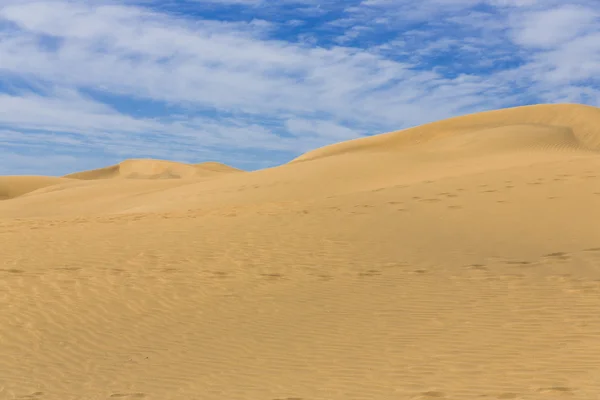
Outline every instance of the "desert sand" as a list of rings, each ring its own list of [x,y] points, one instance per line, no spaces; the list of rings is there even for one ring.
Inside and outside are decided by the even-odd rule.
[[[158,160],[128,160],[115,166],[58,177],[0,177],[0,345],[0,399],[189,399],[214,400],[591,399],[600,399],[600,109],[582,105],[562,104],[531,106],[474,114],[321,148],[275,168],[246,173],[217,163],[192,165]]]

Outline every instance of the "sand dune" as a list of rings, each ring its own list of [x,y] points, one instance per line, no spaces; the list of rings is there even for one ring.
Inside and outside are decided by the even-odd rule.
[[[211,171],[230,171],[229,167],[184,164],[153,160],[131,160],[103,169],[67,175],[71,178],[99,179],[113,177],[205,176],[211,177],[210,181],[176,181],[160,185],[150,182],[143,182],[133,185],[131,180],[119,179],[99,185],[77,186],[68,191],[49,190],[47,194],[32,196],[19,202],[0,204],[0,215],[17,217],[70,216],[127,212],[168,212],[199,208],[206,209],[257,205],[266,203],[303,201],[388,187],[476,174],[489,171],[596,155],[597,127],[600,122],[600,112],[595,108],[577,105],[541,105],[495,111],[456,118],[415,128],[342,143],[310,152],[290,163],[279,167],[250,173],[215,175]]]
[[[0,200],[11,199],[42,188],[67,182],[69,181],[69,179],[53,177],[39,176],[0,176]]]
[[[600,109],[590,106],[570,104],[548,104],[511,108],[457,117],[424,125],[418,127],[332,145],[305,154],[292,161],[296,162],[309,160],[352,152],[379,152],[395,151],[409,147],[428,144],[440,139],[451,138],[455,145],[460,145],[462,140],[475,137],[480,146],[479,151],[495,151],[495,145],[512,148],[520,147],[529,148],[542,148],[560,146],[567,148],[582,148],[592,150],[600,150],[600,138],[597,127],[600,120]],[[479,135],[479,132],[494,131],[492,135]],[[529,134],[527,128],[533,128]]]
[[[5,177],[0,180],[6,198],[0,205],[0,399],[249,399],[265,400],[430,399],[596,399],[600,391],[600,316],[600,136],[600,109],[575,105],[539,105],[467,116],[318,149],[280,167],[237,174],[218,164],[191,165],[150,160],[130,160],[116,166],[54,178],[16,191],[21,178]]]
[[[129,159],[115,165],[103,168],[70,174],[65,176],[67,178],[87,180],[107,179],[114,178],[137,179],[169,179],[192,178],[210,176],[217,174],[236,172],[241,171],[220,163],[213,162],[209,162],[197,164],[188,164],[163,160],[145,159]]]

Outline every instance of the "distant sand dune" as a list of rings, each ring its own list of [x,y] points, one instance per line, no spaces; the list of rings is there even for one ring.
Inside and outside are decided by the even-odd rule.
[[[188,164],[169,161],[149,159],[130,159],[113,166],[87,171],[74,173],[64,176],[67,178],[87,180],[108,179],[114,178],[137,179],[174,179],[203,177],[223,173],[240,172],[240,170],[215,162],[209,162],[197,164]]]
[[[0,262],[0,399],[75,400],[86,399],[205,400],[415,400],[438,399],[593,400],[600,394],[600,211],[600,109],[574,105],[540,105],[465,116],[410,129],[333,145],[304,154],[291,164],[242,174],[218,163],[186,164],[156,160],[128,160],[115,166],[72,174],[64,178],[34,177],[0,177]]]

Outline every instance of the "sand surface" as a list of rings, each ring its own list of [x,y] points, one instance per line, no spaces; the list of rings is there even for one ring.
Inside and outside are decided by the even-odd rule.
[[[0,205],[0,399],[199,399],[203,400],[600,399],[600,109],[577,105],[540,105],[471,115],[318,149],[280,167],[253,172],[239,172],[217,163],[193,165],[154,160],[128,160],[118,165],[62,177],[0,177]]]

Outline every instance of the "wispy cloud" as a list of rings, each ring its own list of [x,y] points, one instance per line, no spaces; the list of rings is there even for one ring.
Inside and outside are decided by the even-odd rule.
[[[600,12],[595,9],[587,7],[567,4],[553,9],[532,10],[521,14],[515,17],[511,24],[513,29],[513,39],[519,44],[527,47],[538,48],[552,48],[566,43],[586,32],[593,31],[598,29],[594,26],[597,22]]]
[[[410,126],[463,113],[536,102],[571,101],[600,105],[600,23],[592,1],[546,2],[508,0],[338,1],[287,0],[278,3],[255,0],[181,1],[177,13],[164,1],[143,0],[78,2],[66,0],[5,0],[0,11],[0,130],[0,174],[26,170],[8,154],[19,154],[22,161],[34,143],[42,143],[48,154],[63,155],[65,160],[81,160],[69,168],[62,163],[38,172],[62,174],[90,163],[82,159],[81,150],[102,149],[94,162],[100,163],[128,157],[147,156],[195,161],[217,159],[248,168],[257,168],[282,162],[303,152],[329,143]]]

